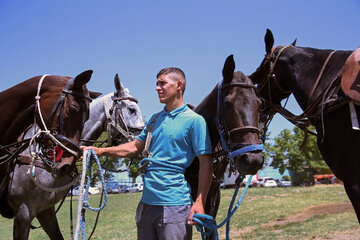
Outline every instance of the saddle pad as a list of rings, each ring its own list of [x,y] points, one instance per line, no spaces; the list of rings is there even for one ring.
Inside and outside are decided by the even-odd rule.
[[[350,98],[356,101],[360,101],[360,47],[359,47],[349,56],[345,63],[344,70],[341,81],[341,87],[345,94]]]

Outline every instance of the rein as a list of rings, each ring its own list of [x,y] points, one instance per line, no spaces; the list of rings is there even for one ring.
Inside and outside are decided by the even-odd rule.
[[[274,74],[274,69],[280,57],[284,50],[293,46],[289,45],[281,48],[274,61],[273,51],[265,57],[272,63],[269,74],[266,79],[259,84],[257,91],[258,93],[262,90],[266,83],[268,83],[269,93],[269,100],[264,99],[264,103],[275,111],[271,114],[273,115],[277,112],[281,115],[286,119],[301,129],[305,132],[305,137],[300,149],[305,145],[309,133],[316,136],[318,135],[307,128],[310,124],[310,118],[316,118],[316,115],[320,115],[320,119],[322,124],[323,132],[323,137],[325,133],[323,121],[324,107],[325,104],[330,102],[328,93],[338,85],[340,81],[340,77],[343,72],[343,67],[339,70],[330,82],[328,86],[323,90],[319,94],[314,101],[310,102],[311,99],[327,65],[334,51],[330,52],[323,65],[312,89],[308,99],[308,105],[301,115],[296,115],[292,113],[283,107],[279,104],[273,103],[271,98],[270,83],[270,79],[273,79],[276,86],[281,92],[291,94],[293,91],[284,91],[281,87],[276,78]],[[319,106],[321,106],[320,113],[316,113]],[[268,121],[271,121],[272,117],[270,117]],[[328,111],[324,112],[327,113]]]
[[[250,175],[245,187],[234,208],[233,207],[234,203],[240,187],[240,184],[244,178],[243,176],[238,176],[236,180],[236,186],[230,205],[229,205],[227,217],[218,225],[217,225],[216,221],[212,216],[204,214],[194,214],[193,219],[191,219],[197,223],[196,228],[201,234],[202,240],[204,240],[208,237],[212,235],[214,236],[214,240],[218,240],[218,233],[217,229],[221,228],[226,222],[226,240],[230,239],[229,235],[230,229],[230,219],[236,211],[240,205],[250,185],[253,176]]]
[[[230,159],[230,166],[234,165],[234,161],[233,158],[244,153],[263,150],[263,144],[241,144],[241,147],[236,150],[232,151],[229,146],[233,145],[230,137],[231,133],[238,131],[250,131],[260,133],[259,128],[252,126],[239,127],[230,130],[229,131],[225,121],[221,119],[225,119],[223,111],[222,98],[221,90],[225,88],[239,86],[239,87],[256,89],[255,85],[244,83],[233,83],[221,85],[222,82],[218,82],[218,87],[217,110],[217,116],[216,123],[220,138],[220,142],[223,149],[213,154],[213,156],[217,155],[219,157],[225,153]],[[206,237],[213,236],[215,240],[218,240],[218,234],[217,229],[221,227],[226,223],[226,239],[229,240],[230,223],[230,219],[240,205],[251,182],[252,174],[248,180],[247,183],[235,207],[232,208],[239,190],[240,184],[245,177],[239,175],[235,182],[236,182],[236,188],[234,192],[233,197],[228,210],[228,214],[221,224],[217,225],[215,220],[212,216],[205,214],[194,214],[193,219],[196,223],[196,228],[201,234],[202,240],[206,239]]]
[[[40,101],[40,92],[42,84],[44,80],[48,74],[44,74],[41,78],[38,83],[37,94],[35,98],[36,102],[35,111],[37,111],[42,124],[45,130],[41,130],[36,131],[36,115],[34,115],[34,129],[35,134],[31,139],[29,143],[29,156],[31,159],[30,166],[28,172],[35,185],[36,185],[43,190],[53,192],[63,191],[69,188],[77,183],[77,179],[75,178],[69,183],[61,187],[51,188],[37,181],[36,176],[36,160],[40,157],[48,166],[53,167],[56,163],[56,147],[59,146],[62,148],[60,150],[62,155],[62,149],[67,151],[76,157],[78,157],[80,152],[80,148],[74,143],[63,135],[63,121],[62,110],[66,96],[70,94],[83,97],[88,100],[91,100],[91,98],[82,94],[71,91],[68,89],[70,85],[74,79],[73,78],[69,80],[60,95],[48,118],[47,123],[50,124],[50,120],[54,118],[56,110],[58,110],[56,123],[55,128],[51,133],[48,129],[41,112]],[[43,138],[47,137],[51,139],[55,145],[53,149],[53,159],[48,160],[49,155],[41,153],[43,152],[43,150],[40,143],[40,148],[41,154],[38,153],[39,147],[39,138]],[[62,141],[65,141],[78,150],[76,151],[72,150],[63,144]]]

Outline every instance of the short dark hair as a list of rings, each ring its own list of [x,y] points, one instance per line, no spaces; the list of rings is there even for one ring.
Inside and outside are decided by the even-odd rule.
[[[169,68],[165,68],[159,71],[158,75],[157,73],[157,78],[162,75],[175,74],[178,76],[180,77],[175,80],[179,81],[182,81],[183,83],[183,93],[185,92],[186,82],[186,78],[184,73],[180,68],[172,67],[167,67]]]

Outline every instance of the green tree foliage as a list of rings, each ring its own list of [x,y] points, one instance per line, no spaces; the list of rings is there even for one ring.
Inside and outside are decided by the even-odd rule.
[[[288,129],[281,131],[279,135],[275,137],[273,143],[265,143],[265,156],[271,160],[270,166],[277,168],[282,175],[286,169],[295,175],[295,179],[291,179],[295,185],[305,184],[309,184],[313,182],[313,174],[320,174],[331,173],[331,171],[323,160],[321,155],[318,149],[315,136],[311,135],[310,134],[305,145],[301,151],[300,147],[303,142],[305,135],[304,131],[297,127],[295,127],[292,132]],[[309,128],[314,132],[314,127]]]
[[[140,158],[135,158],[131,159],[125,158],[124,160],[123,158],[123,163],[125,163],[128,167],[129,165],[129,178],[130,176],[132,179],[133,183],[135,183],[136,179],[141,173],[139,169],[139,165],[141,160]],[[131,162],[130,166],[129,164]]]

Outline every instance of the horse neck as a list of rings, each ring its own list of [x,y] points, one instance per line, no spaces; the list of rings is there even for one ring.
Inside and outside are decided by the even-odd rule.
[[[0,119],[0,144],[5,145],[16,141],[16,139],[34,120],[35,102],[35,98],[38,80],[36,78],[32,78],[28,80],[10,88],[0,93],[0,110],[4,113]]]
[[[100,136],[102,132],[106,131],[106,115],[104,106],[104,102],[108,105],[110,109],[112,101],[111,97],[114,93],[110,93],[102,97],[96,99],[90,103],[90,111],[88,120],[85,122],[84,127],[82,132],[81,143],[81,144],[88,145],[93,145],[90,143],[86,141],[92,141],[96,140]]]
[[[214,149],[219,141],[219,136],[216,125],[217,109],[217,102],[218,94],[217,85],[211,92],[210,94],[205,97],[199,105],[195,108],[195,112],[203,116],[206,122],[208,127],[212,145]]]
[[[312,92],[320,73],[328,56],[334,50],[323,50],[311,48],[295,47],[289,49],[290,55],[289,57],[289,53],[285,59],[279,61],[279,71],[287,73],[292,73],[292,76],[280,75],[279,81],[283,83],[288,81],[293,94],[300,107],[304,110],[308,107],[309,98],[311,93]],[[327,64],[311,98],[314,99],[324,90],[337,75],[339,71],[344,65],[347,58],[351,53],[351,51],[336,51],[332,56]]]

